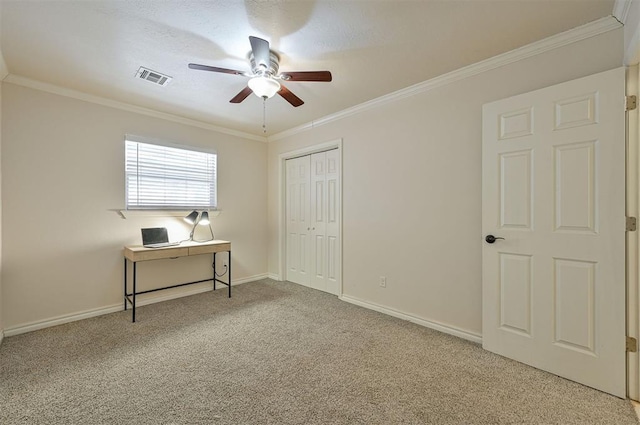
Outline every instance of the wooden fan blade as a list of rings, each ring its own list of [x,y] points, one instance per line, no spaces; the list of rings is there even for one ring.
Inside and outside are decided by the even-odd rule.
[[[233,98],[230,101],[230,103],[240,103],[244,100],[252,93],[253,93],[252,89],[247,86],[241,91]]]
[[[245,75],[245,73],[241,71],[223,68],[215,67],[204,65],[190,63],[188,66],[191,69],[207,71],[237,75]]]
[[[270,49],[268,41],[257,37],[249,36],[254,59],[256,64],[257,65],[264,64],[267,69],[269,68],[270,64]]]
[[[285,81],[295,81],[320,82],[328,82],[332,81],[332,74],[328,71],[305,71],[303,72],[288,72],[282,73],[280,77]]]
[[[283,85],[281,85],[281,89],[278,92],[279,95],[289,102],[292,106],[296,107],[300,106],[305,103]]]

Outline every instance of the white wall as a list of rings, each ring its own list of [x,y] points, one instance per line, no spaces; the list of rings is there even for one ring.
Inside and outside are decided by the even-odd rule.
[[[343,290],[345,295],[480,336],[481,328],[481,106],[487,102],[621,66],[623,58],[623,30],[618,29],[444,86],[323,125],[269,144],[269,273],[279,273],[278,227],[278,157],[281,153],[341,138],[343,142]],[[387,275],[387,288],[379,288],[379,278]]]
[[[171,240],[187,239],[190,228],[179,217],[139,217],[123,219],[115,211],[124,207],[124,134],[131,134],[216,149],[218,153],[218,200],[222,213],[211,221],[217,238],[233,241],[233,281],[264,275],[267,269],[266,174],[267,144],[53,94],[4,82],[2,96],[2,224],[3,254],[2,259],[3,309],[5,331],[63,316],[115,306],[122,304],[123,284],[123,244],[140,244],[140,227],[168,226]],[[196,280],[210,276],[209,256],[139,264],[140,287]],[[172,291],[193,291],[196,285]],[[169,295],[163,291],[156,296]]]

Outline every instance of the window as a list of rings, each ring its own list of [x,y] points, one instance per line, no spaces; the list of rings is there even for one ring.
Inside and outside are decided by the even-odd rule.
[[[130,140],[128,137],[125,141],[126,203],[126,210],[144,209],[163,210],[197,209],[216,209],[216,192],[217,174],[216,169],[217,157],[215,153],[155,144],[146,143]]]

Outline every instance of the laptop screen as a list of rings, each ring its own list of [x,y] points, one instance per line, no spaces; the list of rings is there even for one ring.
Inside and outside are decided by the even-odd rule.
[[[157,244],[160,243],[168,243],[168,233],[166,228],[162,227],[160,228],[145,228],[141,229],[142,235],[142,239],[143,245]]]

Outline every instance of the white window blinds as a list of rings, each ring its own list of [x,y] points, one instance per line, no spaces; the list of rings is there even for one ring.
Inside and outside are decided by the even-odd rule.
[[[126,165],[126,209],[163,209],[167,210],[204,208],[209,209],[216,208],[216,170],[217,154],[126,140]]]

